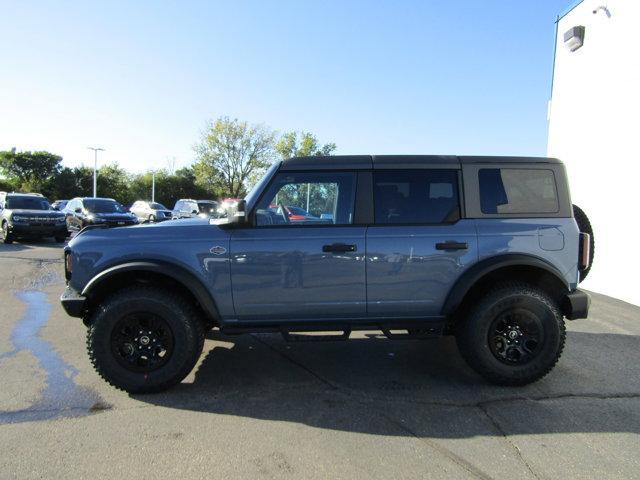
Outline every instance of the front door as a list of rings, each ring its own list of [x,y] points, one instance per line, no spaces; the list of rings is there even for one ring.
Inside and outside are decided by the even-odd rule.
[[[271,183],[250,215],[251,227],[234,230],[231,237],[230,252],[233,298],[236,315],[240,321],[267,321],[271,319],[316,319],[337,320],[366,316],[365,253],[365,227],[353,225],[356,175],[352,172],[280,172]]]

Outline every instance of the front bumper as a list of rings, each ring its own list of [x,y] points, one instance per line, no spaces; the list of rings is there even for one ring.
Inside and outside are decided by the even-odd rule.
[[[16,223],[18,222],[9,224],[9,232],[16,236],[51,236],[68,235],[68,232],[66,223],[44,224],[46,223],[34,225],[27,223]]]
[[[564,305],[564,314],[566,318],[570,320],[587,318],[591,300],[590,295],[578,288],[565,296]]]
[[[67,314],[71,316],[80,318],[83,316],[86,298],[69,286],[68,285],[60,298],[61,303]]]

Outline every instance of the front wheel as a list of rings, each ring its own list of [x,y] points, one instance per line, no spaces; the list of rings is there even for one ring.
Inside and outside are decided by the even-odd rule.
[[[156,221],[156,217],[153,215],[149,215],[148,220],[149,223],[154,223]]]
[[[1,236],[0,240],[5,244],[9,244],[13,243],[13,235],[9,232],[8,223],[4,222],[0,230],[0,236]]]
[[[491,291],[472,308],[468,317],[458,326],[457,343],[461,354],[468,364],[472,368],[490,382],[501,385],[518,386],[525,385],[540,379],[550,372],[557,362],[563,350],[565,339],[565,327],[563,318],[556,304],[548,294],[534,286],[522,283],[506,283],[498,286]]]
[[[90,319],[87,342],[89,356],[98,374],[113,386],[131,393],[149,393],[163,391],[183,380],[194,367],[203,349],[204,331],[202,322],[189,302],[182,297],[153,287],[135,287],[119,291],[107,298],[96,310]]]

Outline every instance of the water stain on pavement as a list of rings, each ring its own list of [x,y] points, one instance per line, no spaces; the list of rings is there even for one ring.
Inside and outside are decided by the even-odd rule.
[[[110,408],[96,392],[76,384],[74,380],[79,371],[66,363],[49,342],[40,337],[39,332],[46,325],[51,313],[51,307],[44,292],[35,290],[19,291],[15,296],[28,306],[23,316],[13,329],[11,339],[14,349],[10,352],[3,354],[0,358],[12,356],[23,350],[30,352],[37,360],[45,375],[45,387],[39,400],[28,408],[16,411],[0,411],[0,423],[17,423],[83,416]]]

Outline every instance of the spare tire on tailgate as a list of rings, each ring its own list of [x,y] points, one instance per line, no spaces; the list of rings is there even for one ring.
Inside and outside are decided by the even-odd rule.
[[[573,205],[573,213],[578,226],[581,233],[586,233],[590,235],[589,261],[589,265],[585,269],[580,271],[580,281],[583,281],[587,276],[591,268],[593,262],[595,247],[595,242],[593,229],[588,217],[582,209],[576,205]]]

